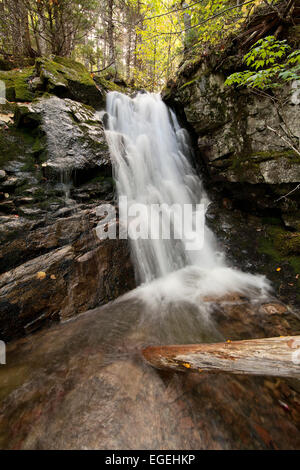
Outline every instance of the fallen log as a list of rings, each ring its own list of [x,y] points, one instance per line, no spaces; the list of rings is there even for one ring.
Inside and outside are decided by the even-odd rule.
[[[209,344],[189,345],[151,346],[143,350],[142,353],[147,362],[158,369],[163,369],[179,371],[196,371],[200,372],[204,371],[225,372],[236,374],[244,374],[300,378],[300,336],[287,336],[281,337],[256,339]]]

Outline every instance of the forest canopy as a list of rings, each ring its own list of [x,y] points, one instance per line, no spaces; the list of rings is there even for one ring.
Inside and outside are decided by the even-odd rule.
[[[245,22],[249,20],[259,6],[266,6],[275,12],[279,11],[277,5],[284,4],[284,8],[280,14],[288,17],[292,10],[294,1],[258,0],[142,0],[0,0],[0,53],[3,58],[22,65],[25,59],[53,55],[70,57],[83,63],[93,74],[104,71],[115,77],[121,77],[129,83],[154,90],[160,88],[173,76],[183,58],[195,55],[207,55],[211,47],[221,51],[230,36],[238,31]]]

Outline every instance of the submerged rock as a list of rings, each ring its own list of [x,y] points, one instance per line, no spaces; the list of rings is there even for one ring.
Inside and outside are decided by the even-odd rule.
[[[147,310],[137,291],[116,301],[96,309],[68,322],[37,333],[31,338],[24,338],[7,345],[7,365],[0,368],[0,448],[5,449],[178,449],[298,449],[300,444],[297,428],[299,413],[297,389],[298,383],[278,378],[206,373],[202,372],[181,374],[159,372],[143,362],[140,352],[142,348],[151,344],[179,344],[192,338],[196,342],[202,341],[204,321],[199,311],[195,314],[189,302],[169,309],[164,301],[157,316]],[[245,338],[284,335],[297,331],[291,315],[284,313],[269,315],[257,305],[236,299],[215,306],[214,318],[218,319],[223,341]],[[216,341],[212,331],[209,341]],[[37,280],[38,285],[49,281]],[[284,405],[289,411],[283,410]]]

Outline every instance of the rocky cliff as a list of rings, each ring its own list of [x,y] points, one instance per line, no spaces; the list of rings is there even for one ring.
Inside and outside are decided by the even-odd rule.
[[[99,219],[96,215],[96,207],[103,202],[114,202],[114,185],[109,153],[99,112],[105,105],[106,90],[119,88],[113,83],[98,79],[97,85],[82,65],[69,60],[57,57],[52,60],[38,59],[34,65],[23,69],[0,72],[0,80],[5,83],[6,98],[0,105],[0,228],[0,338],[6,340],[22,335],[57,320],[65,319],[113,299],[135,286],[128,245],[124,240],[99,240],[94,231]]]
[[[222,53],[214,52],[208,56],[189,59],[181,66],[176,81],[170,83],[163,93],[165,101],[176,109],[194,136],[197,163],[206,176],[206,185],[213,201],[207,213],[207,219],[217,234],[232,262],[247,270],[264,273],[273,281],[278,295],[286,302],[296,303],[299,284],[300,262],[299,258],[300,242],[299,200],[300,164],[299,154],[289,144],[299,145],[300,133],[299,121],[300,115],[300,88],[298,83],[294,82],[270,96],[230,87],[224,87],[225,78],[235,71],[241,70],[241,55],[231,46]]]

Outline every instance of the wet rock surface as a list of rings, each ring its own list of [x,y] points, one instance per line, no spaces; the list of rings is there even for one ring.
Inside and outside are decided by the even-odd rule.
[[[294,83],[270,96],[257,95],[246,90],[239,90],[224,86],[225,77],[229,74],[225,64],[213,67],[204,61],[189,78],[180,75],[174,88],[165,92],[165,100],[174,106],[183,108],[184,117],[197,136],[197,143],[201,156],[205,160],[207,171],[212,179],[221,183],[242,183],[250,185],[260,184],[271,185],[290,184],[300,182],[300,170],[299,155],[293,148],[297,148],[300,136],[298,123],[300,115],[300,102],[294,99],[297,91]],[[273,187],[274,192],[279,188]]]
[[[234,199],[220,198],[212,194],[214,200],[210,205],[206,214],[206,221],[218,238],[220,250],[224,252],[229,263],[247,272],[263,274],[271,281],[274,292],[278,299],[287,304],[298,313],[300,300],[299,295],[299,273],[300,269],[299,256],[299,232],[292,230],[287,230],[279,214],[271,217],[267,211],[264,215],[256,215],[248,211],[241,210],[235,207]]]
[[[96,214],[96,206],[109,202],[114,203],[114,182],[112,178],[112,169],[102,121],[95,109],[85,103],[92,102],[97,107],[104,104],[104,92],[97,87],[84,67],[71,61],[61,64],[58,59],[53,62],[40,60],[36,66],[25,71],[9,71],[5,77],[10,80],[11,92],[7,88],[7,96],[17,101],[0,104],[0,205],[0,338],[6,341],[32,332],[49,324],[103,304],[136,287],[127,240],[99,240],[95,231],[100,219]],[[16,92],[17,85],[31,94],[22,99]],[[44,90],[61,96],[44,95]],[[38,71],[39,81],[31,77]],[[58,79],[63,81],[59,86]]]
[[[6,76],[11,99],[18,102],[1,104],[0,121],[1,156],[0,191],[0,329],[1,339],[9,340],[31,333],[7,344],[7,365],[0,365],[0,448],[6,449],[299,449],[299,382],[218,374],[171,374],[154,371],[142,361],[140,350],[150,344],[161,344],[229,340],[292,334],[299,334],[299,319],[283,302],[287,296],[293,301],[297,277],[290,269],[298,246],[296,238],[297,222],[294,216],[294,199],[283,200],[287,208],[278,223],[261,224],[261,219],[252,215],[248,217],[236,205],[232,181],[228,180],[227,198],[216,196],[215,205],[207,214],[232,263],[244,269],[263,272],[279,278],[280,300],[272,298],[262,304],[253,303],[235,294],[221,299],[207,298],[205,310],[210,312],[209,322],[196,306],[173,304],[167,309],[148,310],[136,292],[89,312],[85,311],[108,302],[135,286],[127,241],[99,240],[95,231],[98,220],[95,208],[102,202],[114,202],[114,188],[101,120],[87,104],[97,96],[102,104],[102,95],[87,76],[83,85],[66,71],[67,64],[44,62],[18,74],[17,82],[12,75]],[[248,187],[242,193],[250,205],[264,204],[265,186],[260,194],[250,199]],[[262,261],[252,255],[254,245],[259,245],[262,231],[262,240],[271,238],[271,242],[263,245]],[[227,153],[237,143],[222,141]],[[266,175],[274,174],[274,168],[263,167]],[[216,111],[214,120],[221,122],[223,114]],[[272,234],[275,226],[277,243],[274,249]],[[45,91],[56,93],[56,97],[42,96]],[[223,158],[219,147],[220,156],[213,161],[219,165]],[[284,216],[284,227],[290,226],[289,237],[282,226]],[[51,324],[57,320],[67,321],[58,325]],[[281,287],[283,275],[286,280],[285,287]],[[50,324],[50,329],[37,330]],[[205,115],[203,125],[209,121]]]
[[[299,382],[265,377],[230,376],[225,374],[191,373],[176,374],[156,371],[142,361],[140,350],[149,344],[186,343],[191,337],[194,342],[203,340],[203,318],[195,316],[186,304],[169,312],[160,312],[160,321],[149,312],[138,296],[133,293],[117,301],[83,315],[66,323],[19,340],[8,346],[7,365],[0,367],[1,386],[0,431],[0,447],[4,449],[247,449],[297,449],[299,445],[300,408],[297,392]],[[295,329],[295,318],[291,313],[269,314],[262,305],[250,305],[248,300],[233,297],[212,301],[212,320],[210,338],[206,334],[206,341],[235,338],[294,333],[300,329]],[[174,331],[174,311],[182,327]]]
[[[294,150],[299,148],[299,128],[300,108],[298,84],[293,83],[274,92],[270,96],[252,93],[245,89],[236,89],[224,86],[225,78],[242,67],[240,58],[230,56],[230,51],[224,51],[222,57],[214,54],[206,58],[192,60],[183,64],[176,80],[163,93],[165,101],[176,109],[193,135],[196,149],[195,162],[205,176],[206,189],[213,203],[207,214],[207,219],[234,265],[250,271],[265,274],[274,282],[277,295],[286,302],[299,305],[299,273],[300,269],[299,246],[300,233],[299,228],[299,195],[300,167],[299,154]]]
[[[97,172],[103,175],[111,176],[111,165],[108,148],[104,134],[102,122],[93,109],[81,103],[68,99],[53,97],[39,99],[34,103],[27,105],[19,105],[15,117],[18,127],[38,127],[35,131],[36,138],[34,143],[33,156],[42,167],[43,175],[47,178],[60,180],[71,179],[89,178],[92,174],[96,176]]]
[[[43,326],[49,325],[51,321],[61,320],[112,300],[135,286],[134,275],[131,263],[128,245],[126,240],[99,240],[95,231],[95,227],[98,221],[94,210],[83,210],[70,217],[58,219],[54,224],[38,229],[26,232],[2,248],[3,257],[8,259],[11,264],[14,260],[20,264],[16,267],[3,273],[0,277],[0,324],[1,338],[7,341],[17,336],[30,333]]]

